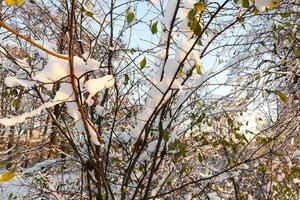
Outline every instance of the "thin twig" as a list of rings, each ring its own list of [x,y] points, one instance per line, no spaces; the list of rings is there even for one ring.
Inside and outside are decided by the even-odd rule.
[[[18,31],[11,27],[7,25],[1,20],[0,21],[0,27],[2,27],[8,31],[14,34],[18,37],[19,37],[28,42],[34,46],[44,51],[49,54],[58,58],[64,59],[65,60],[69,60],[69,56],[61,54],[58,53],[44,47],[31,39],[27,36],[25,36],[19,33]]]

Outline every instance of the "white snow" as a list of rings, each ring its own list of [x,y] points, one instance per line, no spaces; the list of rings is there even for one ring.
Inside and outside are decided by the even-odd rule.
[[[169,97],[168,93],[165,97],[163,96],[167,91],[167,90],[171,84],[172,80],[174,77],[179,66],[179,63],[175,60],[177,59],[168,59],[165,66],[164,73],[162,81],[161,81],[156,84],[157,85],[152,87],[148,93],[149,98],[146,102],[146,103],[145,107],[143,111],[137,115],[138,122],[136,126],[132,132],[132,136],[136,137],[139,135],[145,124],[150,118],[157,107],[162,104],[159,103],[166,101]],[[179,82],[174,81],[171,88],[181,89],[181,86]],[[159,80],[159,77],[161,73],[157,73],[155,78],[153,79]]]
[[[182,82],[182,77],[176,78],[176,73],[177,73],[181,63],[192,46],[195,41],[189,38],[184,34],[179,38],[180,42],[175,50],[175,54],[172,58],[171,56],[167,59],[165,63],[158,60],[159,64],[159,68],[154,77],[152,82],[155,86],[152,86],[147,94],[149,96],[143,109],[137,116],[137,123],[131,133],[131,137],[136,137],[140,134],[145,125],[150,119],[154,112],[156,108],[159,108],[163,103],[167,101],[171,94],[171,91],[168,89],[177,89],[181,92],[183,87]],[[161,35],[160,44],[165,45],[169,38],[169,34],[168,32],[171,28],[171,23],[175,14],[176,6],[179,0],[170,0],[168,2],[162,22],[164,26],[164,30]],[[194,50],[188,55],[187,59],[190,64],[194,65],[195,63],[200,64],[200,58],[198,53]],[[182,24],[179,31],[185,31],[180,29],[186,29],[187,23],[186,17],[185,15]],[[184,2],[186,7],[187,8],[193,7],[193,0],[188,0]],[[166,52],[163,46],[159,54],[159,57],[164,60]],[[187,65],[182,69],[187,70]],[[187,64],[186,60],[183,64]],[[125,137],[129,139],[130,137]]]
[[[53,56],[49,55],[48,58],[48,62],[46,66],[40,72],[36,73],[36,74],[33,79],[39,81],[43,83],[52,83],[60,80],[69,76],[70,72],[70,70],[69,61],[57,58]],[[81,77],[81,76],[87,72],[96,70],[99,68],[100,64],[99,62],[93,59],[88,59],[86,62],[82,59],[76,56],[74,58],[74,73],[77,78]]]
[[[38,163],[32,167],[25,170],[24,173],[34,173],[41,170],[42,169],[43,169],[50,166],[51,165],[59,161],[56,159],[48,159],[42,162]]]
[[[240,165],[239,168],[240,169],[244,169],[245,170],[249,169],[249,166],[246,164],[244,163]]]
[[[32,81],[28,80],[24,80],[14,77],[6,77],[4,80],[5,85],[7,85],[9,87],[23,86],[25,88],[30,88],[34,86],[34,83]]]
[[[192,200],[193,198],[193,194],[191,193],[189,193],[185,195],[184,199],[187,200]]]
[[[222,199],[218,196],[217,195],[214,191],[213,193],[208,193],[207,195],[209,199],[210,200],[220,200]]]
[[[102,116],[104,112],[104,108],[102,106],[98,105],[96,105],[95,110],[95,111],[98,116]]]
[[[247,196],[247,200],[254,200],[254,197],[252,195],[248,194]]]
[[[152,152],[154,152],[156,148],[158,141],[159,140],[155,140],[153,141],[148,144],[147,151]]]
[[[196,0],[185,0],[184,5],[184,7],[188,9],[192,9],[194,7],[195,1]]]
[[[51,50],[55,51],[57,48],[56,49],[56,44],[51,42],[47,40],[35,40],[35,42],[39,44],[45,48]],[[33,49],[34,49],[38,52],[41,57],[46,58],[47,58],[48,54],[44,51],[34,46],[33,45]]]
[[[74,96],[72,99],[72,92],[73,94],[72,90],[73,92],[72,85],[69,83],[61,83],[59,90],[57,91],[53,100],[54,102],[57,101],[62,101],[62,102],[74,100]]]
[[[67,110],[68,113],[74,120],[76,122],[81,119],[81,115],[78,109],[77,103],[75,102],[75,98],[73,94],[73,89],[71,84],[69,83],[61,83],[59,90],[57,91],[55,96],[53,100],[51,101],[56,102],[58,102],[63,103],[61,102],[66,102]]]
[[[97,135],[93,127],[88,123],[88,130],[91,137],[91,141],[96,145],[101,145],[97,137]]]
[[[174,80],[173,85],[172,83],[171,89],[175,89],[182,90],[182,86],[180,82],[178,80]]]
[[[246,112],[242,112],[242,116],[238,117],[238,119],[237,119],[242,125],[240,128],[240,130],[245,136],[248,140],[251,140],[254,136],[254,134],[256,134],[260,132],[259,125],[260,125],[264,122],[263,119],[262,115],[257,110],[249,108]],[[262,120],[259,120],[260,119]]]
[[[297,150],[293,153],[292,158],[293,159],[295,158],[300,159],[300,150]]]
[[[12,126],[17,124],[22,123],[28,118],[33,117],[39,114],[44,110],[48,108],[50,108],[58,104],[68,101],[74,101],[74,97],[72,94],[73,92],[72,87],[70,83],[62,83],[53,100],[50,100],[50,101],[43,104],[37,108],[31,111],[20,115],[3,118],[0,119],[0,124],[4,125],[5,126]],[[69,102],[67,103],[66,104],[68,109],[68,113],[76,120],[80,119],[81,117],[76,104],[75,102]]]
[[[36,80],[41,83],[48,89],[51,90],[54,82],[61,81],[59,90],[56,92],[55,97],[32,111],[16,116],[11,116],[0,119],[0,123],[5,126],[12,126],[16,124],[23,123],[26,119],[40,114],[44,109],[49,108],[61,103],[65,102],[70,116],[74,119],[76,128],[80,132],[84,132],[84,127],[81,120],[81,115],[78,109],[77,103],[75,101],[75,97],[73,93],[73,88],[70,82],[70,68],[69,61],[58,58],[47,54],[39,49],[36,49],[41,56],[47,59],[47,64],[39,71],[37,71],[31,80],[26,80],[23,73],[18,73],[19,77],[7,77],[5,80],[5,84],[10,87],[21,86],[28,88],[34,86]],[[78,82],[80,89],[86,88],[90,94],[89,99],[96,93],[102,90],[102,89],[112,87],[114,84],[114,78],[110,75],[97,79],[92,79],[83,84],[85,78],[83,75],[88,72],[99,69],[100,63],[94,59],[88,58],[84,61],[81,57],[74,56],[74,74],[78,80]],[[92,138],[95,144],[100,143],[97,139],[95,131],[90,127],[88,127]],[[45,48],[55,50],[55,45],[47,41],[43,42]]]
[[[5,126],[12,126],[21,123],[23,123],[26,119],[37,115],[40,114],[41,111],[47,108],[48,108],[52,107],[61,102],[48,102],[41,105],[41,106],[34,110],[30,112],[22,114],[23,115],[14,116],[3,118],[0,119],[0,124],[4,125]]]
[[[16,199],[23,199],[22,197],[27,196],[29,193],[34,194],[34,192],[40,192],[33,187],[29,187],[28,184],[29,183],[33,182],[34,176],[31,175],[37,175],[41,169],[45,169],[51,165],[52,165],[58,161],[59,160],[53,159],[48,159],[44,161],[39,163],[38,163],[34,166],[30,168],[24,169],[26,170],[22,173],[17,173],[17,174],[14,178],[9,181],[1,183],[0,186],[0,193],[1,199],[5,200],[9,199],[9,195],[11,192],[13,196],[12,200],[17,198],[15,197],[20,197]],[[24,174],[29,174],[32,176],[28,176]]]
[[[176,52],[175,56],[178,62],[181,62],[186,55],[188,51],[191,47],[192,45],[190,41],[192,40],[188,40],[185,36],[182,36],[181,39],[180,44],[177,49]]]
[[[293,166],[293,164],[291,160],[288,156],[285,156],[286,161],[289,168],[292,168]]]
[[[88,103],[89,103],[92,97],[98,92],[102,91],[104,89],[112,87],[114,85],[115,81],[114,77],[111,75],[106,75],[106,76],[99,78],[95,79],[91,79],[87,81],[84,85],[85,89],[89,92],[89,96],[86,101]]]
[[[167,28],[167,30],[170,30],[171,23],[174,15],[175,13],[176,7],[178,0],[169,0],[165,11],[165,15],[163,21],[164,26],[165,24],[165,28]]]
[[[176,7],[178,0],[169,0],[167,6],[165,10],[165,15],[163,19],[162,18],[162,22],[166,31],[163,31],[161,37],[161,44],[165,44],[167,42],[168,38],[169,32],[171,29],[171,23],[176,10]]]
[[[231,172],[227,172],[219,175],[215,180],[215,182],[220,182],[226,179],[236,177],[240,174],[239,173],[235,171]]]

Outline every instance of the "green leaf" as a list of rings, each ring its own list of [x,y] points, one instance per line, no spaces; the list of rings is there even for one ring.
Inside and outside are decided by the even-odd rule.
[[[16,109],[18,109],[20,107],[21,103],[22,102],[18,99],[14,99],[12,103],[12,106]]]
[[[227,116],[227,122],[229,126],[233,126],[233,121],[231,117]]]
[[[205,136],[201,136],[200,141],[201,139],[202,143],[201,145],[208,145],[209,143],[206,137]]]
[[[265,137],[259,136],[255,139],[256,141],[256,143],[260,145],[264,145],[268,143],[269,141],[269,139]]]
[[[205,159],[204,155],[202,153],[198,153],[198,159],[201,164]]]
[[[187,18],[190,20],[192,20],[195,16],[197,14],[196,9],[191,9],[188,13]]]
[[[4,98],[9,96],[9,94],[7,90],[3,90],[5,91],[2,91],[2,97]]]
[[[257,168],[258,171],[262,173],[265,173],[267,169],[267,166],[265,164],[261,163],[260,163]]]
[[[249,0],[243,0],[242,2],[242,6],[245,8],[249,8],[250,7]]]
[[[293,39],[290,35],[288,38],[288,42],[291,44],[293,41]]]
[[[200,75],[202,75],[202,72],[200,64],[196,63],[195,66],[196,72]]]
[[[283,25],[287,27],[290,27],[291,25],[292,24],[288,21],[286,22],[284,22]]]
[[[118,157],[112,157],[111,160],[112,163],[118,166],[121,164],[121,159]]]
[[[123,81],[124,85],[127,85],[129,81],[129,77],[126,73],[125,75],[124,82]]]
[[[298,177],[300,174],[300,167],[296,166],[294,166],[291,168],[292,174],[296,177]]]
[[[26,61],[28,64],[29,65],[31,65],[32,58],[31,58],[30,54],[27,54]]]
[[[158,30],[157,28],[158,22],[157,20],[156,22],[152,23],[151,26],[151,32],[152,34],[156,34]]]
[[[290,15],[290,13],[281,13],[280,15],[284,18],[288,18]]]
[[[223,139],[218,142],[223,145],[225,147],[230,147],[230,142],[225,139]]]
[[[166,130],[164,130],[163,135],[163,139],[165,142],[169,141],[170,137],[170,132]]]
[[[275,32],[272,32],[272,37],[275,41],[277,38],[277,36]]]
[[[192,167],[190,166],[184,165],[179,172],[181,174],[179,175],[184,175],[189,173],[192,169]]]
[[[300,46],[299,46],[295,48],[295,54],[296,56],[300,56]]]
[[[298,30],[296,31],[300,31],[300,24],[298,24],[296,29]]]
[[[200,36],[200,35],[202,31],[201,25],[200,24],[196,18],[197,17],[191,17],[191,19],[189,19],[188,23],[188,27],[193,31],[196,36]]]
[[[276,93],[281,101],[284,103],[287,103],[288,98],[287,97],[282,91],[277,91]]]
[[[8,196],[8,200],[11,200],[13,197],[13,193],[11,192],[9,192]]]
[[[127,23],[130,24],[132,23],[135,17],[135,15],[131,9],[128,9],[127,14]]]
[[[18,91],[14,88],[10,90],[10,94],[9,95],[13,97],[17,96],[18,95]]]
[[[193,30],[195,35],[197,36],[201,36],[200,35],[202,31],[202,29],[199,23],[197,22],[195,29]]]
[[[201,40],[200,37],[197,41],[197,44],[201,46],[203,45]]]
[[[178,155],[182,157],[185,157],[186,156],[188,151],[187,150],[187,145],[181,142],[180,140],[176,139],[174,142],[174,148],[178,151]]]
[[[200,116],[197,120],[198,123],[202,123],[202,122],[205,118],[206,116],[204,112],[202,112]]]
[[[142,61],[141,59],[140,65],[141,69],[144,69],[146,67],[147,61],[145,57],[144,57]]]
[[[89,17],[93,17],[94,13],[90,11],[86,11],[86,15]]]
[[[123,193],[127,193],[128,191],[127,187],[123,186],[121,190],[122,190]]]
[[[137,52],[137,49],[136,51],[133,47],[130,51],[132,55],[133,54]]]
[[[233,132],[234,136],[238,141],[239,139],[241,143],[244,139],[247,143],[248,141],[244,134],[241,134],[237,132],[237,129],[234,129]]]
[[[188,22],[188,26],[189,26],[191,30],[195,30],[197,27],[197,23],[198,23],[196,19],[193,19]]]
[[[193,73],[192,70],[189,69],[186,74],[187,77],[191,77]]]

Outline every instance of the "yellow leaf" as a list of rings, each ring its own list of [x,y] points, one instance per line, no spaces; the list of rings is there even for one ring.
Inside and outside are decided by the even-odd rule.
[[[178,73],[177,72],[177,77],[181,77],[183,73],[183,71],[182,67],[180,67]]]
[[[273,8],[277,5],[275,3],[271,2],[269,2],[267,6],[269,8]]]
[[[254,7],[253,11],[252,11],[254,15],[256,15],[260,12],[259,11],[256,7]]]
[[[199,12],[203,12],[205,8],[205,4],[201,2],[197,2],[199,3],[194,4],[194,8]]]
[[[25,0],[15,0],[17,1],[17,5],[20,6],[23,4]]]
[[[13,170],[11,171],[7,171],[1,174],[0,175],[0,182],[6,182],[10,180],[16,176],[14,175],[16,175],[14,171]]]
[[[56,152],[52,150],[50,150],[48,156],[48,158],[55,158],[56,156]]]
[[[24,2],[26,0],[5,0],[5,3],[9,6],[15,6],[13,5],[21,6]]]
[[[10,6],[14,5],[15,1],[16,0],[5,0],[5,3],[9,6]]]

